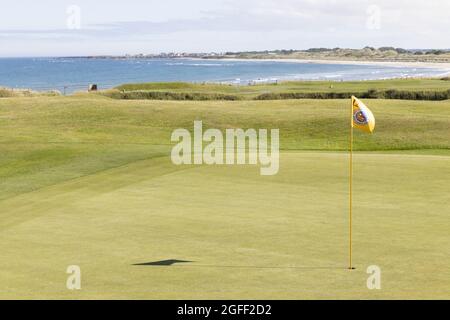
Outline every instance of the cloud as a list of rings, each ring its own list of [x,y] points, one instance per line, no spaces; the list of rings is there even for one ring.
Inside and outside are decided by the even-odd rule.
[[[16,39],[15,41],[34,39],[41,39],[70,42],[83,41],[99,42],[104,41],[124,42],[131,41],[146,41],[166,36],[174,41],[184,42],[186,36],[193,37],[198,34],[200,38],[209,40],[205,45],[205,51],[223,45],[224,38],[230,42],[230,48],[235,43],[246,43],[245,39],[233,40],[232,36],[248,37],[248,43],[252,43],[253,48],[262,49],[295,40],[289,47],[294,48],[301,48],[303,43],[318,46],[350,45],[354,47],[380,44],[413,47],[446,47],[447,31],[450,27],[448,16],[450,1],[444,0],[425,1],[420,0],[236,0],[226,0],[219,6],[211,7],[203,6],[198,9],[199,14],[184,17],[179,11],[171,17],[168,11],[165,20],[146,20],[140,19],[123,21],[99,22],[90,16],[90,23],[83,25],[80,30],[71,30],[63,28],[53,29],[0,29],[0,40]],[[374,5],[379,9],[380,27],[370,31],[366,26],[370,13],[367,8]],[[259,46],[254,39],[261,39]],[[174,5],[172,9],[176,11],[178,6]],[[222,35],[215,39],[214,34]]]

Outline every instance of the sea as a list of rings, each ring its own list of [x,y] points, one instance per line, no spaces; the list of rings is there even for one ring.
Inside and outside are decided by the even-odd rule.
[[[32,89],[39,91],[57,90],[66,94],[86,90],[90,84],[97,84],[98,89],[108,89],[124,83],[151,82],[172,82],[176,81],[195,82],[227,83],[241,85],[246,85],[258,83],[268,83],[289,80],[327,80],[332,81],[388,79],[392,78],[431,77],[448,74],[450,70],[442,68],[394,66],[388,65],[379,65],[343,64],[258,60],[194,59],[181,58],[171,59],[126,59],[104,58],[0,58],[0,87]]]

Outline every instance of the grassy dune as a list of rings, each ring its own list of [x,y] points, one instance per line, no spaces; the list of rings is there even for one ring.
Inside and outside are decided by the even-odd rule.
[[[272,84],[261,84],[240,86],[234,85],[205,83],[201,84],[176,82],[168,83],[150,83],[126,84],[102,93],[112,98],[127,99],[149,99],[172,100],[249,100],[253,99],[266,100],[295,98],[297,94],[299,98],[347,98],[353,94],[363,97],[418,100],[444,100],[450,98],[450,81],[443,79],[395,79],[391,80],[363,81],[338,82],[334,81],[289,81]]]
[[[295,50],[278,50],[262,52],[245,52],[227,53],[220,57],[225,58],[254,59],[291,59],[314,60],[349,61],[374,61],[419,62],[423,62],[446,63],[450,62],[450,52],[447,50],[424,50],[420,52],[416,52],[400,48],[386,47],[377,48],[366,47],[362,49],[334,48],[335,49],[320,48],[314,48],[299,51]]]
[[[125,101],[87,94],[68,97],[0,98],[0,265],[1,298],[449,298],[449,258],[446,251],[450,244],[448,234],[450,159],[450,102],[365,100],[377,118],[377,130],[372,136],[355,133],[355,164],[355,272],[347,271],[347,161],[349,100],[219,101],[195,102],[167,101]],[[280,128],[281,154],[280,174],[272,177],[261,177],[257,166],[174,166],[168,156],[171,148],[170,135],[173,129],[181,127],[191,129],[195,119],[203,121],[205,127]],[[65,286],[67,265],[80,265],[82,272],[82,291],[68,291]],[[366,288],[366,267],[373,264],[382,268],[382,290],[374,292]],[[193,262],[167,267],[136,266],[132,264],[176,258]]]
[[[156,90],[178,92],[233,93],[237,92],[245,94],[253,94],[264,93],[268,91],[279,92],[343,92],[354,91],[352,92],[365,91],[371,89],[377,89],[381,90],[386,89],[409,90],[425,90],[429,91],[436,90],[446,90],[450,89],[450,81],[437,79],[393,79],[391,80],[353,81],[337,82],[339,81],[287,81],[276,84],[260,84],[248,86],[239,86],[215,84],[206,83],[204,84],[180,82],[152,83],[147,83],[125,84],[117,87],[118,90],[130,91],[135,90]]]

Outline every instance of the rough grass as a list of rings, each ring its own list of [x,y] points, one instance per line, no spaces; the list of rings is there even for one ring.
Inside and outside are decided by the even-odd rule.
[[[343,82],[333,81],[287,81],[276,84],[259,84],[247,86],[239,86],[222,84],[175,82],[148,83],[126,84],[117,87],[116,89],[124,91],[145,90],[157,90],[175,92],[190,92],[194,91],[199,92],[210,92],[233,93],[237,91],[240,93],[263,93],[268,90],[275,92],[294,92],[298,91],[305,92],[337,92],[360,91],[366,91],[371,89],[384,90],[392,89],[417,91],[422,90],[427,91],[446,90],[450,89],[450,84],[445,79],[399,79],[383,80],[361,81],[347,81]]]
[[[58,96],[62,94],[58,91],[45,91],[47,92],[42,91],[42,92],[25,89],[21,89],[1,88],[0,86],[0,98],[19,97],[26,97],[47,96]]]

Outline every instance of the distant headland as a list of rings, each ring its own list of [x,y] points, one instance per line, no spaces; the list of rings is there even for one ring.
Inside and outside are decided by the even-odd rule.
[[[165,59],[170,58],[224,59],[266,59],[307,60],[312,61],[316,60],[325,61],[380,62],[399,62],[446,63],[450,63],[450,49],[407,49],[391,47],[384,47],[376,48],[367,46],[361,49],[335,48],[312,48],[305,50],[296,50],[292,49],[286,50],[244,51],[230,52],[200,52],[196,53],[178,52],[168,52],[153,54],[130,54],[114,56],[114,55],[93,56],[79,57],[96,59],[100,58],[119,59],[156,59],[161,58]]]

